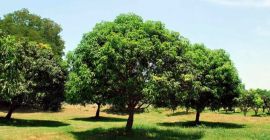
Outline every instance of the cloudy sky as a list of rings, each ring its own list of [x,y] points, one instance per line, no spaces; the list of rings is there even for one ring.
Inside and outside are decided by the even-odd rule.
[[[0,7],[0,14],[1,18],[5,14],[23,8],[27,8],[32,12],[44,17],[49,18],[62,25],[63,31],[61,34],[66,43],[66,51],[73,50],[77,45],[81,39],[83,33],[90,31],[97,22],[112,20],[121,13],[133,12],[141,16],[145,19],[156,20],[162,21],[166,25],[168,29],[180,32],[184,36],[188,38],[194,43],[203,43],[210,48],[222,48],[229,52],[239,72],[241,78],[247,88],[263,88],[270,89],[270,4],[270,0],[90,0],[48,0],[44,1],[30,0],[25,1],[19,0],[10,0],[6,1],[2,1]]]

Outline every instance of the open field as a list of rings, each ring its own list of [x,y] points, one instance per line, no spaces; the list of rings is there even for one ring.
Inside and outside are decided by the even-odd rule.
[[[266,139],[264,140],[270,139],[270,117],[266,116],[256,117],[251,116],[252,112],[246,117],[239,113],[233,114],[228,114],[209,112],[202,113],[201,118],[203,122],[201,126],[193,126],[191,121],[194,121],[195,114],[193,113],[186,114],[180,110],[173,113],[169,110],[163,109],[151,109],[148,112],[135,115],[134,131],[130,134],[125,134],[122,129],[125,125],[127,116],[123,115],[109,114],[105,112],[101,112],[102,120],[95,120],[88,117],[95,115],[95,106],[90,105],[85,107],[81,106],[77,106],[65,105],[63,111],[57,113],[41,112],[15,112],[13,116],[13,120],[8,122],[3,120],[0,121],[0,139],[7,140],[19,139],[24,140],[47,139],[58,140],[62,139],[67,140],[77,139],[78,140],[89,139],[93,140],[112,139],[192,139],[207,139],[211,140],[226,139]],[[4,112],[0,112],[0,116],[5,116]]]

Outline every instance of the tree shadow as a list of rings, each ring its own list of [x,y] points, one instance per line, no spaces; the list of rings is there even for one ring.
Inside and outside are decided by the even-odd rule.
[[[166,123],[168,122],[163,123],[159,123],[157,124],[161,126],[172,127],[200,127],[217,128],[221,128],[232,129],[243,128],[246,126],[243,124],[228,123],[220,122],[211,122],[201,121],[199,125],[197,124],[193,121],[188,121],[186,122],[174,122]]]
[[[125,132],[125,128],[112,128],[108,129],[100,128],[90,130],[81,132],[71,132],[77,140],[87,140],[91,139],[104,140],[117,140],[122,139],[135,140],[142,140],[149,139],[162,140],[166,139],[167,140],[174,140],[183,139],[187,140],[192,139],[199,139],[203,137],[204,133],[203,131],[191,132],[183,132],[175,130],[168,130],[170,129],[164,130],[153,128],[135,128],[129,133]]]
[[[101,117],[97,118],[93,117],[88,117],[86,118],[73,118],[72,120],[82,121],[97,122],[122,122],[127,121],[127,119],[121,118],[107,117]]]
[[[36,109],[32,108],[28,107],[30,108],[24,107],[20,107],[13,112],[15,113],[36,113],[41,112],[45,112],[47,111],[43,111],[40,109]],[[9,109],[8,107],[1,107],[0,110],[0,112],[7,113]]]
[[[256,115],[254,114],[250,116],[255,117],[266,117],[268,115],[264,114],[258,114]]]
[[[55,127],[68,126],[69,124],[57,121],[45,120],[34,120],[18,119],[10,119],[0,118],[0,126],[8,126],[25,127]]]
[[[130,113],[126,110],[116,110],[112,108],[106,108],[108,109],[103,109],[102,112],[104,112],[108,114],[121,115],[127,115]],[[138,109],[140,110],[136,110],[135,113],[135,114],[139,114],[147,112],[150,112],[146,109]]]
[[[184,111],[180,112],[176,112],[166,115],[169,116],[178,116],[185,115],[192,114],[192,112],[188,112],[188,113]]]
[[[220,114],[232,115],[236,114],[240,114],[242,112],[236,111],[235,112],[229,111],[231,112],[227,111],[229,112],[221,111],[220,112],[216,112]]]

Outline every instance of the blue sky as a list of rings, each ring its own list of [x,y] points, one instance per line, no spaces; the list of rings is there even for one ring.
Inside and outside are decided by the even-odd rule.
[[[108,21],[112,20],[121,13],[133,12],[141,16],[146,20],[158,20],[163,22],[168,29],[179,32],[184,36],[188,38],[194,43],[203,43],[210,48],[220,48],[225,49],[229,53],[237,68],[241,78],[247,88],[263,88],[270,89],[270,13],[270,0],[90,0],[48,0],[44,1],[30,0],[9,0],[7,1],[2,1],[0,7],[0,16],[23,8],[27,8],[33,13],[54,20],[62,26],[63,30],[61,34],[65,42],[66,47],[65,51],[73,50],[80,41],[83,34],[91,30],[95,24],[101,21]]]

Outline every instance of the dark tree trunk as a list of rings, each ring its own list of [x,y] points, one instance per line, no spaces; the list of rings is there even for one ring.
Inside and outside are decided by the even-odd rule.
[[[129,115],[126,126],[126,131],[129,132],[132,130],[133,123],[134,117],[134,109],[129,109]]]
[[[15,103],[11,103],[9,109],[9,110],[6,116],[4,117],[7,119],[11,119],[12,114],[16,108],[16,107]]]
[[[97,103],[97,107],[98,105],[96,112],[95,118],[98,118],[96,119],[100,118],[100,111],[101,103]]]
[[[256,117],[258,114],[258,109],[256,108],[254,109],[255,115]]]
[[[189,107],[186,107],[186,111],[185,111],[187,115],[189,112]]]
[[[247,114],[247,109],[243,109],[244,116],[248,115]]]
[[[196,120],[195,121],[196,125],[200,124],[200,111],[196,111]]]
[[[263,106],[263,110],[262,110],[264,114],[265,112],[265,106]]]

